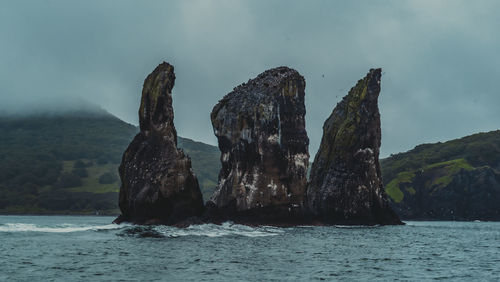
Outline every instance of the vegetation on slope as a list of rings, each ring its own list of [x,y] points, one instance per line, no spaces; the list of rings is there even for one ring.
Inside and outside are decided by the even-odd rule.
[[[429,165],[436,164],[443,162],[462,159],[473,167],[484,166],[488,166],[499,169],[500,167],[500,130],[490,132],[476,134],[442,143],[428,144],[417,145],[414,149],[407,152],[392,155],[388,158],[381,160],[382,172],[384,177],[384,181],[387,182],[395,178],[399,172],[421,169]]]
[[[53,115],[41,115],[22,117],[0,117],[0,194],[0,213],[96,213],[118,214],[118,193],[120,184],[117,171],[123,152],[137,132],[137,128],[105,112],[87,113],[87,112]],[[215,185],[219,168],[219,152],[216,147],[179,137],[178,143],[192,158],[193,168],[198,177],[204,197],[208,197]]]
[[[382,173],[384,178],[385,190],[394,207],[403,218],[438,219],[488,219],[495,220],[500,219],[500,207],[496,204],[488,202],[500,200],[500,130],[486,133],[481,133],[442,143],[420,145],[408,152],[394,155],[381,161]]]

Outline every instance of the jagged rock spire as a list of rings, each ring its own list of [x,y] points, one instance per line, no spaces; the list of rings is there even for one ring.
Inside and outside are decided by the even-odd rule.
[[[324,123],[322,140],[311,170],[310,181],[307,192],[308,206],[314,215],[328,222],[354,224],[399,224],[400,220],[388,204],[383,187],[379,162],[379,150],[381,143],[380,115],[378,107],[378,98],[380,91],[381,69],[371,69],[365,78],[361,79],[337,105],[328,119]]]
[[[119,170],[121,181],[119,204],[122,214],[117,221],[129,221],[137,223],[153,223],[174,224],[189,217],[201,215],[203,211],[203,202],[197,179],[192,171],[190,158],[177,148],[177,134],[173,123],[172,90],[175,80],[174,67],[164,61],[147,77],[144,83],[139,113],[140,131],[135,137],[125,152]]]

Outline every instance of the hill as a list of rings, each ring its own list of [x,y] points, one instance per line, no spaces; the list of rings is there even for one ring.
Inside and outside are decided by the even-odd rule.
[[[57,114],[39,114],[31,116],[0,117],[0,194],[0,213],[55,213],[59,214],[84,213],[95,213],[118,214],[118,203],[119,179],[117,171],[123,152],[138,130],[135,126],[126,123],[104,111]],[[216,184],[219,167],[219,152],[216,147],[179,137],[178,144],[192,157],[193,167],[198,177],[204,197],[208,197]]]
[[[19,117],[0,117],[0,209],[0,213],[63,214],[91,214],[97,211],[106,214],[118,214],[119,179],[117,171],[123,152],[138,131],[137,127],[126,123],[104,111],[87,111],[53,115],[43,114]],[[420,145],[407,152],[396,154],[380,161],[386,191],[392,206],[403,219],[484,220],[500,220],[500,131],[485,132],[442,143]],[[178,144],[191,158],[194,171],[198,178],[205,202],[216,186],[218,173],[220,169],[219,151],[217,147],[179,137]]]
[[[500,220],[500,147],[500,130],[486,133],[481,133],[442,143],[420,145],[407,152],[394,155],[381,161],[382,172],[386,191],[389,196],[392,205],[403,219],[480,220]]]

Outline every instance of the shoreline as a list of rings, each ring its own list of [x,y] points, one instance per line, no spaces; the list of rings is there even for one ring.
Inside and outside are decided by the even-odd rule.
[[[192,224],[192,225],[207,224],[213,224],[220,225],[226,222],[232,222],[236,224],[251,226],[268,226],[281,227],[306,226],[337,226],[335,225],[344,226],[377,226],[377,224],[373,225],[347,224],[343,223],[331,224],[318,223],[320,222],[305,224],[270,224],[260,224],[244,223],[228,219],[223,221],[218,220]],[[62,216],[79,217],[83,216],[92,217],[110,217],[115,218],[119,216],[118,214],[98,214],[100,215],[84,213],[86,214],[71,213],[73,214],[41,213],[36,214],[28,213],[0,213],[0,216]],[[500,220],[493,220],[473,219],[469,220],[461,219],[456,220],[448,219],[408,219],[402,218],[401,220],[405,226],[407,222],[500,222]],[[148,224],[151,225],[163,225],[161,224]],[[131,224],[138,225],[142,225],[140,224],[133,223]],[[169,226],[178,226],[176,224]],[[124,223],[130,223],[132,222],[121,222]],[[385,225],[379,225],[382,226],[387,226]]]

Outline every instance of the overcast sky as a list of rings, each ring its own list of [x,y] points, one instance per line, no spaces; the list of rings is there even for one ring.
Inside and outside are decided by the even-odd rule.
[[[500,95],[497,84],[500,79],[500,1],[421,0],[415,1],[268,1],[102,1],[37,0],[33,1],[1,1],[0,6],[0,111],[21,113],[77,107],[83,99],[97,104],[125,121],[136,124],[142,84],[146,76],[163,60],[174,64],[177,78],[174,93],[175,124],[179,135],[216,145],[209,117],[212,107],[233,88],[269,68],[285,65],[297,69],[306,78],[306,124],[311,143],[311,156],[316,153],[321,138],[323,122],[350,88],[372,68],[383,67],[380,107],[382,122],[382,156],[408,150],[419,144],[447,140],[482,131],[500,129]]]

